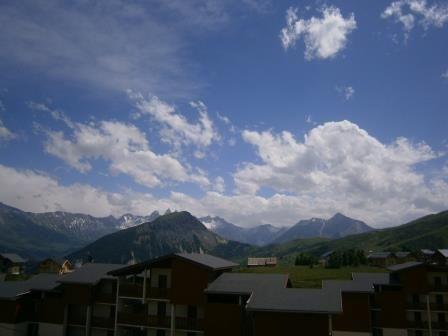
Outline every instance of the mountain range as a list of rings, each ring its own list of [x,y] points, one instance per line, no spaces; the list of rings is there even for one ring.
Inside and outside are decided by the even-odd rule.
[[[329,219],[315,218],[307,220],[302,220],[289,228],[283,227],[278,227],[268,224],[261,225],[249,228],[244,228],[228,222],[224,218],[207,216],[199,219],[208,229],[218,234],[224,238],[258,246],[262,246],[270,244],[281,244],[295,239],[314,238],[318,237],[334,239],[356,234],[372,231],[374,229],[361,221],[350,218],[338,213]]]

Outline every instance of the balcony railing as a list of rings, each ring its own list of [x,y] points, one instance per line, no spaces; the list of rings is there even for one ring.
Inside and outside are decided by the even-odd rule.
[[[444,303],[442,304],[434,303],[430,303],[430,307],[431,311],[448,311],[448,304]]]
[[[189,330],[203,330],[203,321],[202,319],[184,318],[180,317],[176,318],[176,329]]]
[[[407,309],[414,310],[427,310],[427,304],[422,302],[410,302],[406,304],[407,308]]]
[[[106,329],[114,329],[114,318],[100,317],[93,316],[91,322],[92,327],[94,327]]]
[[[448,292],[448,284],[432,284],[431,287],[431,291],[440,292]]]
[[[143,285],[139,284],[130,284],[124,283],[126,284],[120,284],[119,291],[119,296],[122,297],[143,298]],[[170,288],[159,288],[146,286],[146,298],[159,299],[168,299],[170,295]]]
[[[448,323],[446,322],[433,322],[431,323],[432,329],[441,330],[448,330]]]
[[[68,316],[67,323],[70,325],[86,325],[86,321],[87,319],[85,315],[75,314],[69,314]]]
[[[170,295],[170,289],[168,288],[158,288],[152,287],[147,289],[150,289],[148,290],[147,291],[147,298],[160,299],[168,299]]]
[[[408,328],[421,329],[428,329],[429,327],[429,323],[426,321],[408,321],[407,326],[408,324]]]
[[[155,327],[170,328],[170,316],[157,316],[141,314],[130,313],[126,313],[120,312],[118,315],[118,323],[123,324],[139,326],[148,326]]]

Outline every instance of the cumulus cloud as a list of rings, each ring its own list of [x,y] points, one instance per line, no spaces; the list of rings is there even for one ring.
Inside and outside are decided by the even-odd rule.
[[[67,138],[62,131],[56,131],[46,130],[47,138],[44,145],[46,152],[59,158],[80,172],[86,172],[92,169],[91,160],[102,159],[109,163],[109,170],[114,174],[125,174],[131,176],[137,183],[149,187],[153,187],[163,185],[165,181],[188,182],[196,183],[204,187],[210,184],[204,173],[194,172],[180,163],[177,159],[167,154],[158,154],[151,150],[145,134],[139,130],[136,126],[116,121],[102,121],[97,123],[84,124],[80,123],[72,123],[73,127],[71,137]]]
[[[346,47],[348,35],[356,28],[356,21],[353,12],[349,17],[344,18],[339,8],[331,6],[329,7],[323,7],[321,11],[322,17],[312,17],[309,19],[303,19],[298,17],[298,9],[290,7],[287,11],[286,16],[286,26],[281,31],[280,37],[283,46],[286,50],[294,46],[299,39],[303,36],[305,45],[305,59],[310,60],[315,58],[326,59],[334,57]]]
[[[432,26],[440,28],[444,26],[448,21],[448,5],[437,4],[429,5],[426,0],[397,0],[399,1],[394,1],[385,9],[381,15],[382,19],[388,19],[390,18],[401,24],[405,33],[405,37],[408,38],[410,31],[418,24],[422,26],[426,30]]]
[[[0,120],[0,141],[7,141],[16,138],[16,134],[11,131],[6,127],[1,119]]]
[[[261,164],[247,163],[234,174],[235,182],[239,193],[243,195],[256,195],[261,188],[268,187],[283,196],[288,195],[294,197],[313,208],[312,201],[326,213],[333,211],[346,211],[375,223],[386,221],[385,213],[392,219],[398,219],[406,217],[413,213],[426,213],[447,208],[448,186],[445,180],[429,180],[422,174],[418,172],[415,166],[436,158],[440,155],[435,152],[425,143],[414,144],[404,138],[399,138],[389,144],[383,144],[353,123],[347,121],[326,123],[311,130],[305,137],[303,142],[297,141],[291,133],[285,131],[277,135],[269,131],[261,132],[243,131],[243,139],[256,147]]]
[[[187,118],[176,110],[175,106],[169,104],[154,96],[147,99],[138,93],[129,92],[129,95],[134,102],[138,110],[138,116],[145,115],[149,115],[157,122],[162,125],[160,132],[161,140],[174,146],[179,149],[182,145],[193,145],[199,148],[197,157],[203,157],[202,150],[220,139],[220,136],[208,114],[206,105],[201,101],[189,103],[192,107],[198,111],[199,118],[197,123],[190,123]]]
[[[355,89],[351,86],[339,86],[341,87],[336,87],[336,91],[347,101],[353,98],[353,97],[355,93]]]

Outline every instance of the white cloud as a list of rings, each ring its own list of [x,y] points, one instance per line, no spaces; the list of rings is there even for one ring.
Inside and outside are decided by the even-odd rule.
[[[216,177],[213,189],[220,193],[224,193],[226,188],[225,187],[225,183],[224,179],[220,176]]]
[[[440,28],[444,26],[448,21],[448,7],[446,4],[442,5],[437,4],[429,5],[426,0],[399,0],[397,1],[393,1],[382,13],[381,17],[385,19],[392,18],[397,22],[402,24],[406,39],[408,38],[411,30],[415,27],[416,23],[420,24],[425,30],[433,26]]]
[[[110,163],[109,170],[114,174],[125,174],[131,176],[137,183],[149,187],[162,186],[166,181],[185,182],[193,182],[205,187],[210,184],[207,177],[201,173],[195,172],[185,167],[175,158],[167,154],[157,154],[151,150],[145,134],[133,125],[114,121],[102,121],[98,123],[83,124],[79,123],[73,124],[73,134],[69,139],[60,131],[46,131],[48,137],[45,143],[46,152],[60,158],[72,167],[81,172],[86,172],[92,169],[91,160],[100,158]]]
[[[351,86],[343,86],[341,87],[336,87],[336,91],[347,101],[353,98],[353,97],[355,93],[355,89]]]
[[[12,132],[4,125],[2,120],[0,120],[0,142],[3,141],[8,141],[13,139],[16,138],[16,134]]]
[[[448,79],[448,68],[446,71],[441,74],[441,78],[446,79]]]
[[[162,125],[160,134],[161,140],[172,145],[178,149],[183,145],[193,145],[198,148],[197,157],[203,157],[202,150],[220,139],[219,133],[217,132],[211,119],[209,118],[206,105],[201,101],[189,103],[192,107],[198,111],[199,118],[197,123],[191,123],[181,114],[177,112],[175,106],[169,104],[161,100],[156,96],[146,99],[140,94],[129,92],[129,96],[134,102],[140,115],[150,115],[154,120]]]
[[[285,131],[279,134],[274,134],[270,131],[263,132],[243,131],[243,139],[256,147],[261,164],[247,163],[234,174],[236,186],[241,195],[254,195],[265,186],[278,193],[276,198],[294,199],[294,203],[301,203],[305,213],[316,211],[315,215],[340,211],[348,213],[377,224],[387,224],[387,220],[401,220],[416,215],[440,210],[448,207],[448,184],[443,180],[429,180],[415,169],[415,165],[437,158],[438,154],[424,143],[413,144],[405,138],[399,138],[389,144],[383,144],[353,123],[343,122],[330,122],[314,128],[306,135],[303,142],[297,141],[291,133]]]
[[[331,7],[322,7],[322,18],[312,17],[308,20],[299,18],[298,13],[298,9],[290,7],[287,11],[286,16],[287,25],[281,31],[280,37],[283,47],[287,49],[294,46],[299,39],[303,36],[305,44],[305,59],[310,60],[316,58],[325,59],[335,57],[338,53],[344,49],[347,43],[347,37],[352,31],[356,29],[356,24],[355,17],[353,13],[347,18],[343,17],[339,8]]]

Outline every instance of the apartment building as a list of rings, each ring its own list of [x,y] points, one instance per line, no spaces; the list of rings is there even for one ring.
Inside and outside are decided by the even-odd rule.
[[[269,336],[304,335],[327,336],[445,336],[448,332],[448,265],[411,262],[390,266],[387,273],[354,273],[351,280],[325,280],[320,288],[312,289],[292,288],[288,275],[244,273],[230,272],[237,264],[210,255],[178,253],[129,266],[110,264],[87,264],[66,275],[40,274],[27,281],[0,283],[0,335],[29,335],[94,336],[98,335],[193,336]]]

